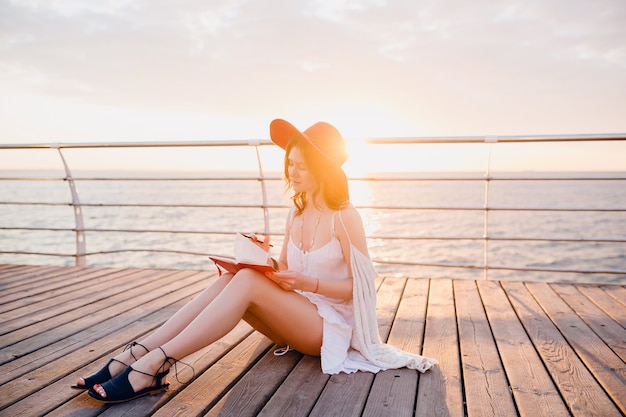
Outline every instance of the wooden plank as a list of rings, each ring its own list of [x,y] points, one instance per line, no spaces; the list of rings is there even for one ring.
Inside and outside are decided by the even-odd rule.
[[[47,392],[45,398],[53,398],[59,391],[65,400],[80,392],[67,388],[80,376],[89,375],[97,370],[105,363],[107,358],[131,340],[136,340],[141,334],[158,326],[187,302],[190,293],[196,294],[205,283],[197,282],[193,285],[183,287],[180,292],[181,299],[175,298],[180,294],[174,293],[168,302],[178,300],[174,305],[168,305],[163,298],[158,298],[130,312],[125,316],[113,317],[106,321],[110,327],[98,333],[91,329],[82,334],[76,335],[76,341],[66,344],[64,339],[55,347],[47,347],[34,353],[19,367],[6,372],[11,378],[4,386],[8,393],[0,398],[0,408],[36,391],[35,397],[43,391]],[[66,374],[70,376],[63,378],[63,387],[56,386],[51,392],[46,387]],[[83,344],[75,342],[83,339]],[[9,362],[4,368],[14,364]],[[4,379],[6,369],[2,369]],[[29,384],[24,384],[24,380],[28,380]],[[140,314],[143,309],[146,313]]]
[[[417,371],[406,369],[382,371],[375,375],[373,384],[362,415],[366,417],[382,417],[386,416],[393,417],[412,416],[415,408],[415,395],[417,391],[417,384],[418,378]],[[421,354],[426,317],[426,309],[428,298],[428,280],[422,279],[409,279],[406,284],[400,304],[398,308],[388,340],[388,343],[406,351]]]
[[[28,279],[24,280],[18,285],[16,285],[2,294],[1,302],[3,304],[20,300],[32,300],[35,295],[43,295],[44,298],[48,292],[54,290],[62,290],[67,286],[75,282],[84,281],[85,274],[91,274],[106,275],[107,272],[99,269],[73,267],[65,273],[63,270],[53,269],[46,272],[33,275],[27,275]]]
[[[551,286],[570,307],[625,363],[626,361],[626,330],[606,314],[578,290],[576,286],[559,284],[552,284]]]
[[[304,356],[299,362],[259,413],[259,417],[273,417],[277,416],[286,417],[291,417],[308,416],[318,398],[329,380],[330,376],[321,372],[321,366],[319,357]]]
[[[0,274],[4,272],[6,270],[20,268],[18,267],[23,267],[23,265],[11,264],[0,264]]]
[[[516,312],[550,374],[560,394],[572,414],[576,416],[595,415],[602,415],[603,409],[594,401],[590,403],[589,398],[605,398],[601,401],[607,402],[607,396],[567,342],[559,330],[549,318],[523,283],[503,283],[503,284]]]
[[[3,295],[12,293],[15,287],[23,287],[38,281],[42,281],[49,277],[59,276],[63,274],[63,270],[61,270],[57,267],[53,266],[16,265],[11,268],[6,268],[0,272],[0,281]],[[69,267],[68,268],[68,272],[70,272]],[[77,269],[79,267],[73,267]]]
[[[368,395],[369,389],[373,380],[373,374],[366,372],[357,372],[350,374],[344,373],[332,375],[329,379],[309,416],[322,417],[339,417],[360,416]]]
[[[0,364],[23,355],[73,334],[88,327],[93,326],[101,322],[103,317],[120,314],[149,300],[167,295],[169,291],[182,287],[187,284],[187,280],[196,280],[191,271],[164,271],[154,276],[154,280],[148,284],[130,289],[125,292],[77,309],[73,311],[32,324],[2,336],[2,345],[7,347],[0,352]],[[49,332],[52,328],[55,332]]]
[[[257,416],[293,368],[299,362],[303,355],[294,351],[278,357],[272,352],[278,346],[273,346],[262,359],[249,370],[220,401],[205,414],[206,417],[221,416],[238,416],[242,417]],[[318,368],[317,372],[321,373]]]
[[[430,281],[427,279],[408,279],[406,283],[398,309],[394,318],[393,325],[389,335],[388,342],[401,349],[419,354],[421,354],[423,349],[423,341],[426,324],[426,314]]]
[[[604,289],[595,285],[578,285],[577,288],[609,316],[624,328],[626,328],[626,305],[621,303],[617,300],[609,295],[609,293]]]
[[[50,271],[59,271],[59,266],[35,265],[24,265],[2,264],[0,267],[0,280],[3,284],[10,284],[16,282],[19,284],[24,278],[27,280],[29,275],[36,275]]]
[[[537,301],[555,324],[583,362],[602,386],[608,395],[622,411],[626,413],[626,368],[624,363],[576,314],[552,289],[547,283],[528,283],[527,286]],[[619,415],[619,410],[603,395],[583,391],[585,404],[585,408],[593,407],[599,410],[599,415],[606,416]]]
[[[100,277],[89,275],[90,289],[89,293],[85,294],[84,283],[65,287],[63,291],[53,290],[47,293],[45,298],[41,296],[32,296],[32,302],[25,302],[21,300],[6,304],[17,304],[12,310],[1,313],[2,329],[3,334],[13,331],[31,324],[43,321],[52,317],[58,316],[84,306],[104,299],[113,295],[122,293],[135,287],[140,283],[149,283],[155,275],[150,271],[140,270],[130,271],[126,270]]]
[[[154,417],[169,417],[198,416],[203,415],[213,407],[222,397],[267,351],[273,344],[264,336],[257,332],[253,332],[250,336],[236,346],[226,355],[196,379],[170,401],[153,414]]]
[[[459,356],[459,348],[452,281],[448,279],[430,280],[430,286],[425,329],[423,355],[438,359],[439,365],[434,367],[426,373],[420,375],[418,389],[416,407],[416,415],[434,417],[442,416],[461,417],[465,415],[464,411],[461,381],[461,370]]]
[[[459,333],[462,368],[468,417],[507,416],[513,416],[517,414],[513,400],[490,326],[475,282],[462,280],[454,282],[454,294]]]
[[[0,294],[0,311],[6,310],[4,304],[31,296],[35,292],[41,292],[36,289],[41,286],[49,285],[54,282],[63,280],[63,272],[56,269],[50,269],[45,271],[35,271],[28,273],[23,270],[19,270],[14,273],[20,277],[12,275],[0,277],[1,286],[4,288]],[[56,284],[57,287],[62,285]]]
[[[331,376],[317,403],[311,412],[309,416],[340,416],[344,417],[353,416],[360,416],[364,407],[375,374],[364,372],[358,372],[351,374],[342,373]],[[378,320],[378,326],[381,339],[386,341],[407,279],[393,278],[385,278],[377,293],[376,313]]]
[[[520,416],[525,417],[546,416],[544,417],[568,416],[569,414],[558,393],[549,375],[523,327],[518,320],[514,310],[502,288],[497,282],[487,281],[478,281],[478,285],[485,309],[516,404]]]
[[[617,301],[626,306],[626,286],[607,285],[600,287],[605,291]]]

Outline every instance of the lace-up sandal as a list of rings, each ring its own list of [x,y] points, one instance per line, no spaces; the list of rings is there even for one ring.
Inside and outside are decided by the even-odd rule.
[[[118,403],[125,402],[148,395],[156,395],[166,391],[169,384],[163,382],[170,369],[162,370],[168,365],[172,366],[173,358],[168,357],[163,348],[158,348],[164,353],[165,358],[156,375],[149,374],[135,369],[130,366],[127,367],[123,373],[117,376],[101,385],[97,384],[87,392],[93,398],[104,403]],[[136,372],[153,378],[152,385],[144,389],[135,392],[128,377],[131,372]],[[95,389],[99,386],[106,392],[106,397],[101,396]]]
[[[71,386],[71,388],[80,390],[84,390],[91,389],[94,385],[103,383],[111,379],[112,377],[109,369],[109,365],[114,362],[118,362],[126,367],[129,365],[114,358],[111,358],[104,367],[94,374],[90,376],[83,379],[84,384],[76,384]],[[125,347],[124,351],[130,350],[131,355],[136,362],[138,360],[133,353],[132,348],[136,346],[139,346],[146,350],[146,352],[149,352],[147,348],[141,344],[136,342],[132,342]]]

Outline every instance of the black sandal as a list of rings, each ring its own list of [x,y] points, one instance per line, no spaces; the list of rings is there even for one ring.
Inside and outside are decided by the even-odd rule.
[[[104,403],[118,403],[125,402],[148,395],[156,395],[167,390],[168,384],[162,382],[169,372],[169,368],[154,375],[140,371],[128,366],[123,373],[108,381],[101,385],[107,395],[104,397],[94,390],[95,386],[90,389],[88,393],[93,398]],[[152,377],[154,385],[136,392],[134,390],[128,379],[129,374],[134,371]],[[168,356],[163,349],[159,347],[165,357],[163,362],[157,371],[161,371],[167,364],[171,367],[176,360]]]
[[[130,365],[113,358],[111,358],[104,367],[94,374],[88,377],[83,378],[84,384],[79,385],[79,384],[72,385],[71,388],[79,390],[83,390],[92,389],[94,385],[103,383],[110,380],[112,377],[109,370],[109,365],[113,362],[118,362],[126,367]],[[138,360],[132,352],[132,347],[139,346],[146,350],[146,352],[150,352],[147,348],[141,344],[136,342],[132,342],[125,347],[124,351],[130,350],[131,355],[136,361]]]

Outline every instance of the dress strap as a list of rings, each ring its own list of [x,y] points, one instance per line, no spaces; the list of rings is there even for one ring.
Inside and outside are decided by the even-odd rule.
[[[342,216],[341,211],[336,212],[339,213],[339,218],[345,234],[348,240],[350,247],[352,247],[352,243],[347,229],[343,220]],[[334,220],[333,223],[334,225]]]
[[[293,222],[295,217],[295,207],[292,207],[289,212],[289,227],[290,231],[292,226],[293,226]]]
[[[334,212],[331,219],[330,226],[331,238],[334,239],[335,237],[335,223],[338,211],[334,211]]]

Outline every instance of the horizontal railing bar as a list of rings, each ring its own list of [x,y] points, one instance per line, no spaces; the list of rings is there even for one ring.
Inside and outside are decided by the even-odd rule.
[[[394,240],[417,241],[482,241],[486,240],[493,241],[551,242],[584,243],[584,242],[595,243],[626,243],[626,239],[616,238],[580,238],[538,237],[498,237],[460,236],[374,236],[367,236],[367,239],[374,240]],[[0,226],[0,230],[48,231],[55,232],[77,232],[75,231],[90,232],[127,233],[159,233],[182,234],[223,235],[234,235],[235,233],[231,231],[213,231],[191,230],[161,229],[116,229],[84,228],[80,229],[72,228],[55,228]]]
[[[470,136],[438,137],[385,137],[367,138],[363,141],[369,144],[443,144],[466,143],[499,143],[542,142],[566,142],[589,141],[619,141],[626,140],[626,133],[604,133],[602,134],[543,135]],[[221,147],[254,146],[261,146],[274,145],[269,139],[251,139],[246,140],[177,141],[146,142],[105,142],[59,143],[6,144],[0,144],[0,149],[59,149],[82,148],[122,148],[169,147],[208,147],[217,146]]]
[[[430,177],[426,176],[422,177],[410,177],[406,176],[398,177],[386,176],[384,177],[351,177],[348,179],[352,181],[375,182],[405,182],[414,181],[418,182],[439,181],[484,181],[488,180],[493,181],[601,181],[626,180],[626,176],[586,177],[559,177],[509,176],[491,176],[487,177],[483,176],[477,177],[460,176]]]
[[[550,208],[552,207],[528,207],[524,208],[506,207],[458,207],[450,206],[446,207],[440,206],[418,206],[414,207],[408,206],[354,206],[360,209],[387,210],[426,210],[457,211],[523,211],[545,211],[568,212],[622,212],[626,211],[626,208],[598,208],[576,207]]]
[[[84,255],[91,255],[110,254],[128,252],[146,252],[163,253],[182,254],[202,256],[213,256],[214,254],[198,252],[191,251],[187,251],[171,249],[148,249],[136,248],[134,249],[131,248],[127,249],[120,249],[108,250],[89,252]]]
[[[70,180],[75,181],[258,181],[282,181],[282,177],[222,177],[224,178],[216,177],[132,177],[113,177],[109,178],[105,177],[25,177],[21,178],[15,177],[5,177],[0,179],[0,181],[66,181]]]
[[[247,177],[235,176],[230,177],[0,177],[0,181],[65,181],[69,180],[78,181],[263,181],[261,180],[275,181],[284,180],[280,177],[265,177],[251,176]]]
[[[492,270],[507,270],[514,271],[537,272],[562,273],[600,274],[615,274],[619,275],[626,274],[626,270],[586,270],[564,269],[551,268],[519,267],[497,266],[488,265],[487,269]],[[376,263],[380,264],[412,266],[429,267],[454,268],[472,269],[481,270],[485,269],[485,265],[451,264],[425,263],[402,261],[388,261],[377,259],[371,259]]]
[[[76,254],[69,254],[42,252],[20,251],[0,251],[0,254],[24,255],[36,255],[47,256],[68,257],[76,257]]]
[[[491,176],[488,178],[483,178],[483,180],[500,181],[599,181],[626,180],[626,176],[597,177],[583,177],[579,176],[575,177],[535,177],[531,176],[525,177],[505,177]]]
[[[98,251],[92,252],[88,252],[84,254],[86,256],[104,254],[108,254],[128,252],[143,252],[166,253],[184,254],[206,256],[213,256],[213,254],[208,254],[197,252],[186,251],[155,249],[117,249],[115,250]],[[57,256],[62,257],[75,257],[75,254],[47,253],[41,252],[19,251],[0,251],[0,254],[25,255]]]
[[[580,207],[486,207],[425,206],[378,206],[354,205],[359,209],[387,210],[446,211],[520,211],[565,212],[626,212],[626,208],[604,208]],[[153,208],[175,207],[190,208],[255,208],[284,209],[289,207],[285,205],[266,205],[252,204],[248,205],[190,204],[170,204],[148,203],[84,203],[76,204],[69,202],[35,202],[13,201],[0,201],[0,205],[21,205],[44,206],[66,206],[89,207],[130,207]]]
[[[537,135],[477,136],[436,137],[386,137],[368,138],[364,141],[369,144],[426,144],[481,143],[510,143],[533,142],[549,142],[604,141],[617,141],[626,140],[626,133],[612,133],[610,134],[588,134],[566,135]]]
[[[286,205],[266,205],[266,206],[257,204],[243,205],[196,204],[162,204],[140,203],[86,203],[74,204],[70,202],[62,202],[58,203],[52,202],[0,202],[0,205],[22,205],[45,206],[65,206],[88,207],[119,207],[164,208],[174,208],[178,207],[185,208],[252,208],[261,209],[266,208],[275,209],[288,208]]]
[[[349,181],[376,182],[408,182],[413,181],[417,182],[440,181],[483,181],[487,180],[494,181],[621,181],[626,180],[626,176],[593,176],[585,177],[581,176],[571,177],[553,177],[543,176],[539,177],[531,176],[492,176],[488,177],[482,176],[473,177],[463,176],[427,177],[411,177],[405,176],[395,177],[391,176],[379,177],[365,177],[350,177]],[[281,176],[269,176],[265,177],[253,176],[249,176],[243,177],[239,176],[225,177],[201,176],[199,177],[0,177],[0,181],[66,181],[70,180],[79,181],[262,181],[280,181],[284,180]]]
[[[493,241],[504,241],[543,242],[560,242],[575,243],[579,242],[606,243],[626,243],[626,239],[620,238],[585,238],[533,237],[490,237],[452,236],[367,236],[368,239],[375,240],[394,240],[417,241],[443,240],[482,241],[486,240]]]
[[[528,272],[568,273],[620,275],[626,274],[626,270],[585,270],[550,268],[528,267],[490,266],[487,269],[492,270],[523,271]],[[387,261],[373,258],[373,262],[380,264],[446,268],[454,268],[484,270],[484,265],[452,264],[426,263],[399,261]],[[165,249],[144,249],[139,248],[135,249],[126,249],[88,252],[83,255],[88,256],[107,254],[133,252],[148,252],[161,253],[184,254],[202,256],[211,256],[211,254],[196,252]],[[55,256],[62,257],[75,257],[75,254],[46,253],[20,251],[0,251],[0,254],[27,255]]]
[[[8,227],[0,226],[0,230],[14,230],[37,231],[69,232],[75,232],[79,231],[84,232],[96,232],[119,233],[159,233],[182,234],[222,235],[235,235],[237,232],[229,231],[211,231],[191,230],[151,229],[110,229],[88,228],[77,229],[75,228],[46,228],[24,227]]]
[[[53,143],[9,144],[0,144],[0,149],[60,149],[93,148],[142,148],[165,147],[241,147],[274,145],[269,139],[252,139],[250,140],[222,140],[200,141],[166,141],[152,142],[148,141],[126,142],[87,142],[65,143]]]
[[[612,274],[621,275],[626,274],[626,270],[622,270],[618,269],[614,270],[584,270],[570,269],[550,268],[528,267],[519,267],[499,266],[495,266],[489,265],[488,270],[504,270],[513,271],[536,272],[566,273],[596,274]]]

